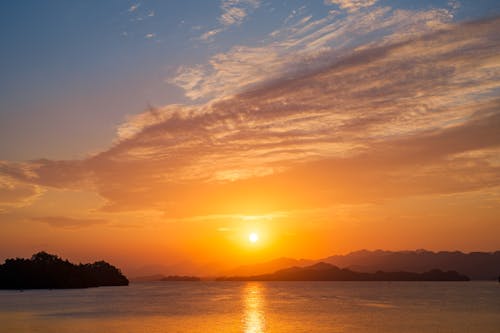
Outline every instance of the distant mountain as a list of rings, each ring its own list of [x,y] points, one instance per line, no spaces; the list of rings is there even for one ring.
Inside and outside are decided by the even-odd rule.
[[[409,251],[381,251],[383,250],[371,251],[364,250],[342,255],[337,255],[322,259],[325,262],[342,267],[346,267],[361,272],[374,272],[379,270],[386,271],[403,271],[424,272],[436,268],[457,271],[468,276],[474,280],[495,280],[500,274],[500,251],[490,253],[486,252],[479,252],[463,253],[458,251],[450,252],[447,251],[435,252],[423,250]]]
[[[92,264],[83,264],[75,265],[54,255],[49,254],[45,252],[40,252],[31,256],[31,259],[7,259],[3,265],[0,265],[0,289],[51,289],[74,288],[83,288],[105,286],[124,286],[129,284],[128,280],[120,271],[120,270],[104,261],[99,261]]]
[[[131,280],[135,282],[156,281],[160,280],[162,278],[156,279],[157,276],[165,277],[171,275],[202,276],[208,276],[206,275],[215,276],[223,272],[226,272],[229,268],[227,264],[223,264],[216,262],[205,263],[201,264],[189,261],[183,261],[167,265],[152,264],[144,265],[127,270],[127,275],[132,277]]]
[[[147,282],[156,281],[160,281],[166,277],[167,276],[165,276],[161,274],[152,274],[154,275],[141,276],[130,278],[131,282]]]
[[[156,274],[154,275],[142,276],[136,277],[131,279],[132,282],[144,282],[165,281],[198,281],[202,280],[200,278],[195,276],[181,275],[171,275],[167,276],[160,274]]]
[[[223,272],[222,276],[223,275],[232,276],[243,276],[265,274],[274,272],[278,270],[294,266],[298,267],[302,267],[310,265],[318,262],[314,260],[300,259],[295,259],[282,257],[277,259],[262,263],[252,265],[248,265],[240,266],[234,269]]]
[[[341,269],[336,266],[326,263],[322,262],[306,267],[293,267],[285,269],[269,274],[247,276],[221,277],[216,280],[221,281],[469,281],[469,278],[454,271],[450,271],[444,272],[437,269],[422,273],[404,272],[386,272],[380,271],[373,273],[367,273],[357,272],[347,269]]]
[[[450,252],[446,251],[436,252],[423,250],[409,251],[388,251],[378,250],[374,251],[362,250],[343,255],[336,255],[316,260],[282,258],[259,264],[242,266],[223,273],[227,276],[243,276],[267,274],[292,266],[303,267],[320,262],[328,263],[340,267],[345,267],[360,272],[373,273],[379,271],[405,271],[422,273],[437,268],[448,271],[449,270],[456,271],[466,275],[474,280],[496,280],[500,274],[500,251],[494,252],[479,252],[463,253],[458,251]]]
[[[192,276],[188,276],[170,275],[172,276],[168,276],[161,279],[160,281],[198,281],[202,280],[198,277]]]

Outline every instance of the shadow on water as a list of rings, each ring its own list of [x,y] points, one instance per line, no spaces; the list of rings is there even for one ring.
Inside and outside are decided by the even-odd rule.
[[[244,333],[258,333],[265,332],[265,325],[266,327],[265,319],[264,306],[265,301],[264,290],[265,288],[263,284],[256,282],[248,282],[245,286],[242,292],[243,301],[244,307],[244,316],[243,320],[244,324]]]

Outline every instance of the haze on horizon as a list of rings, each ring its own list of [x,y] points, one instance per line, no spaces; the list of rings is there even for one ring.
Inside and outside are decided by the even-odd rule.
[[[29,1],[5,3],[1,13],[0,45],[0,258],[29,256],[41,249],[78,262],[105,259],[126,270],[146,264],[169,265],[178,262],[213,263],[228,267],[286,257],[315,259],[365,248],[395,250],[424,248],[430,250],[494,251],[499,249],[500,211],[500,4],[496,1],[325,0],[312,2],[261,0],[240,0],[161,2],[144,0],[139,2],[87,1],[78,3]]]

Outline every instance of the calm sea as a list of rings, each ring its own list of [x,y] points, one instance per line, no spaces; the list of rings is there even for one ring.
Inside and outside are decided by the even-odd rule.
[[[108,287],[74,290],[0,291],[0,332],[18,333],[27,332],[53,333],[66,332],[112,333],[161,332],[397,332],[500,332],[500,284],[495,282],[257,282],[155,282],[132,284],[128,287]]]

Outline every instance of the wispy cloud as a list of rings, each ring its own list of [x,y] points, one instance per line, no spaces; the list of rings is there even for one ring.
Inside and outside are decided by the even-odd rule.
[[[337,58],[341,57],[357,48],[372,47],[406,39],[443,28],[450,23],[452,16],[451,11],[444,9],[434,9],[418,11],[392,10],[388,7],[376,8],[369,12],[357,12],[342,18],[330,15],[313,21],[310,16],[298,17],[288,22],[284,27],[271,33],[270,40],[257,46],[236,46],[226,52],[215,54],[207,64],[180,68],[177,75],[167,81],[179,86],[185,90],[187,96],[193,99],[220,97],[222,95],[231,95],[267,80],[273,80],[286,76],[292,77],[321,67]],[[209,31],[203,38],[213,37]]]
[[[325,4],[337,5],[342,9],[346,10],[350,12],[354,12],[362,8],[366,7],[370,7],[376,4],[377,0],[325,0]]]
[[[33,221],[42,222],[54,227],[61,228],[67,228],[71,229],[82,228],[88,227],[96,225],[100,225],[108,223],[105,219],[87,218],[73,218],[61,216],[45,216],[43,217],[36,217],[32,218]]]
[[[221,3],[221,7],[222,13],[219,18],[219,22],[225,26],[237,24],[241,24],[247,15],[249,11],[257,8],[261,5],[259,0],[223,0]]]
[[[242,22],[243,20],[247,15],[246,11],[244,9],[236,7],[231,7],[229,8],[224,8],[224,12],[220,18],[219,19],[220,23],[227,26],[229,25],[238,24]]]
[[[449,23],[447,11],[393,12],[380,7],[367,15],[360,11],[339,22],[303,20],[275,35],[289,35],[261,47],[237,47],[210,60],[214,73],[206,73],[204,66],[182,69],[176,78],[192,96],[222,96],[203,104],[187,106],[173,105],[149,110],[130,119],[119,128],[119,137],[112,148],[83,160],[75,161],[34,160],[21,171],[19,166],[5,163],[0,171],[3,176],[28,185],[64,188],[92,188],[108,201],[102,210],[113,211],[148,209],[162,211],[167,218],[227,214],[262,213],[295,209],[313,209],[339,203],[367,203],[395,197],[477,191],[500,186],[500,105],[497,97],[500,90],[500,39],[497,32],[500,25],[498,18],[455,25]],[[358,36],[367,37],[377,35],[379,39],[363,38],[357,44],[347,39],[346,30]],[[403,26],[418,32],[410,36],[399,32]]]
[[[133,13],[131,12],[135,12],[140,6],[140,3],[136,3],[136,4],[131,5],[128,10],[128,12]]]
[[[128,11],[127,9],[129,20],[131,22],[142,22],[144,21],[153,19],[155,16],[155,11],[151,9],[146,6],[144,6],[140,3],[136,3],[129,7]]]
[[[2,169],[0,165],[0,212],[10,209],[29,205],[39,197],[43,193],[43,189],[37,185],[19,181],[15,177],[3,175]]]
[[[212,30],[206,31],[206,32],[202,34],[199,38],[201,40],[206,41],[210,40],[219,33],[223,31],[223,29],[214,29]]]
[[[222,26],[208,31],[207,31],[198,38],[203,41],[208,41],[212,40],[215,36],[231,26],[236,25],[240,25],[250,13],[256,9],[260,6],[260,0],[222,0],[220,7],[222,13],[218,19],[218,21]]]

